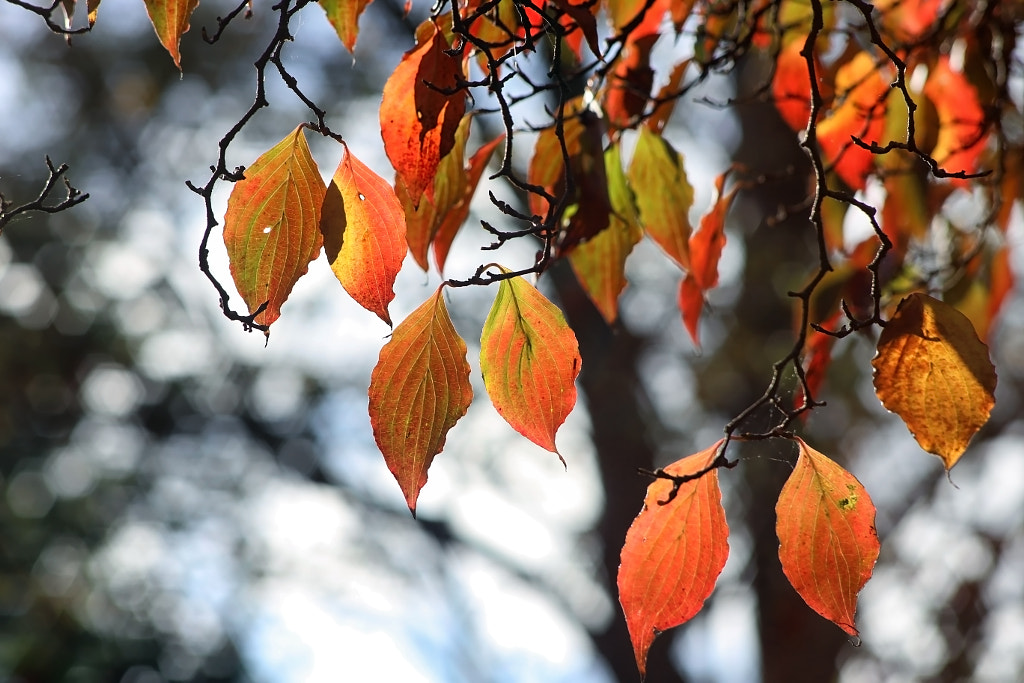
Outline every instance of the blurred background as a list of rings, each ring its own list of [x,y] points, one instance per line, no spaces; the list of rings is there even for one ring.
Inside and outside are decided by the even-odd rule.
[[[369,374],[389,329],[349,300],[322,258],[297,285],[268,341],[223,318],[196,261],[204,207],[183,181],[205,182],[220,138],[253,100],[255,60],[273,33],[277,17],[261,3],[211,48],[197,34],[232,7],[222,2],[201,3],[183,42],[183,78],[155,39],[142,3],[107,0],[94,30],[66,45],[37,16],[0,3],[0,191],[17,204],[35,197],[46,176],[44,154],[71,165],[70,180],[92,198],[67,213],[19,219],[0,238],[0,678],[14,682],[327,681],[522,682],[637,681],[635,662],[613,587],[620,546],[648,484],[636,468],[664,465],[716,442],[726,421],[763,392],[773,362],[791,345],[792,315],[785,292],[803,283],[816,259],[805,220],[765,221],[805,192],[805,158],[770,102],[722,110],[698,100],[724,101],[768,72],[755,58],[681,102],[666,134],[682,152],[697,195],[694,218],[707,207],[714,177],[735,160],[780,179],[741,194],[730,215],[721,286],[711,292],[699,353],[685,335],[675,301],[679,272],[647,241],[633,253],[620,323],[608,329],[565,268],[556,268],[540,285],[564,309],[581,342],[580,402],[558,437],[568,468],[506,427],[486,400],[473,352],[494,291],[467,287],[449,295],[455,325],[469,345],[477,400],[434,462],[414,521],[375,446],[366,411]],[[991,351],[1000,376],[995,413],[948,481],[938,459],[921,452],[901,422],[881,409],[869,383],[873,338],[859,335],[839,343],[821,408],[803,430],[808,441],[855,473],[875,499],[883,550],[873,578],[860,596],[860,646],[801,603],[780,571],[772,510],[795,455],[783,442],[735,446],[742,464],[722,475],[732,554],[713,597],[690,624],[662,636],[652,649],[648,680],[714,682],[1024,680],[1024,301],[1017,290],[1004,309]],[[379,140],[379,92],[427,8],[404,19],[398,1],[378,0],[365,12],[355,56],[346,53],[318,6],[299,14],[284,62],[360,157],[385,178],[391,174]],[[310,115],[276,77],[270,77],[270,102],[230,149],[228,165],[248,164]],[[400,277],[391,316],[400,321],[438,285],[409,261]],[[457,240],[447,273],[463,276],[494,256],[478,252],[488,240],[469,227]],[[330,174],[342,153],[337,144],[308,136],[323,173]],[[1024,220],[1019,200],[1012,230],[1016,273],[1024,272]],[[215,230],[211,257],[215,274],[230,282],[223,245]],[[499,257],[507,265],[532,262],[530,245],[514,244]],[[1019,106],[1024,99],[1019,46],[1010,90]],[[229,188],[222,184],[214,200],[222,216]],[[498,132],[486,119],[478,141]]]

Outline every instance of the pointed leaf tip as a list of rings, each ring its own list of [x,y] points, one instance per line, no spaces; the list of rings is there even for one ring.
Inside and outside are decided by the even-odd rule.
[[[797,437],[799,452],[797,464],[782,490],[776,507],[778,536],[780,543],[779,555],[784,573],[803,600],[815,611],[838,626],[851,636],[858,636],[854,620],[857,595],[871,576],[880,548],[874,524],[875,508],[865,489],[854,476]]]
[[[469,379],[470,367],[466,358],[467,346],[453,326],[442,295],[443,286],[396,327],[387,344],[382,348],[378,362],[372,373],[369,391],[369,413],[375,439],[389,468],[398,482],[414,517],[419,492],[427,480],[427,471],[435,455],[443,449],[447,433],[468,410],[473,394]]]
[[[501,416],[518,432],[543,448],[556,453],[555,438],[556,431],[574,407],[576,400],[575,380],[580,371],[581,363],[576,337],[565,321],[562,312],[520,276],[502,281],[483,329],[481,340],[481,368],[485,386],[494,406]]]
[[[698,613],[711,593],[728,557],[728,531],[718,480],[718,470],[714,469],[680,486],[674,498],[668,503],[674,482],[657,478],[648,488],[643,508],[628,530],[622,551],[617,583],[620,601],[627,623],[641,677],[645,676],[648,651],[657,634],[686,622]],[[664,469],[669,474],[679,476],[702,472],[715,461],[721,441],[709,448],[682,459]]]
[[[190,18],[198,4],[198,0],[144,0],[147,11],[154,29],[161,43],[172,57],[176,66],[181,70],[179,45],[182,35],[190,29]],[[90,19],[94,21],[95,13],[95,8],[90,8]]]
[[[346,148],[324,199],[320,228],[323,234],[324,248],[333,271],[345,289],[356,302],[379,317],[390,326],[392,322],[387,307],[394,298],[394,283],[401,268],[406,251],[406,223],[402,206],[392,186],[364,164]]]
[[[988,420],[995,402],[996,374],[985,345],[978,337],[970,321],[952,306],[922,293],[914,293],[901,301],[894,316],[886,325],[880,336],[875,357],[872,361],[876,394],[886,408],[900,416],[923,449],[941,458],[947,470],[956,464],[973,436]]]
[[[299,278],[306,273],[309,263],[316,258],[322,243],[318,226],[325,185],[311,156],[301,125],[279,143],[258,158],[245,172],[245,178],[234,186],[228,201],[223,234],[235,285],[252,314],[266,302],[266,309],[255,317],[254,322],[268,326],[279,317],[281,307]]]

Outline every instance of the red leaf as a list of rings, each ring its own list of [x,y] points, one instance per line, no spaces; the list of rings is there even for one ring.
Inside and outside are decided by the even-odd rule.
[[[417,45],[406,53],[385,85],[380,112],[381,131],[387,156],[418,206],[420,196],[433,180],[440,162],[454,146],[456,131],[465,111],[465,92],[453,92],[462,77],[461,61],[445,52],[450,47],[434,22],[427,21],[417,30]]]
[[[390,326],[391,320],[387,309],[394,296],[393,286],[406,252],[405,219],[401,204],[392,187],[355,157],[347,146],[323,202],[323,214],[321,222],[325,250],[332,269],[345,289],[357,303],[376,314]]]
[[[711,593],[728,557],[728,533],[716,468],[697,478],[682,484],[669,503],[674,482],[657,478],[648,488],[643,508],[630,527],[623,545],[617,585],[641,678],[645,675],[647,653],[654,639],[659,633],[688,621],[699,611]],[[665,468],[666,473],[678,477],[705,471],[716,459],[720,441],[708,449],[684,458]]]
[[[622,129],[630,128],[646,108],[653,83],[654,72],[650,65],[650,52],[659,36],[655,34],[628,41],[623,52],[609,78],[609,85],[606,92],[604,109],[611,127]]]
[[[481,369],[486,389],[498,413],[518,432],[543,448],[556,453],[555,438],[556,431],[574,407],[576,400],[575,380],[580,371],[581,363],[576,337],[565,321],[562,312],[520,276],[502,281],[483,329],[481,340]]]
[[[693,190],[686,178],[682,157],[664,138],[644,126],[639,131],[639,135],[628,175],[631,186],[635,192],[641,220],[647,233],[681,268],[690,268],[689,241],[691,230],[688,213],[693,201]]]
[[[372,373],[369,390],[369,413],[375,439],[389,468],[397,480],[414,515],[419,492],[426,482],[428,469],[435,455],[443,449],[447,433],[468,410],[473,394],[469,379],[470,367],[466,359],[467,347],[452,325],[442,294],[443,286],[396,327],[387,344],[382,348],[378,362]]]
[[[854,619],[857,595],[870,577],[879,552],[879,543],[874,525],[875,509],[867,492],[856,478],[826,456],[809,447],[803,440],[796,438],[799,449],[799,457],[793,472],[782,489],[776,508],[778,537],[780,542],[779,556],[785,574],[801,598],[815,611],[853,636],[857,635]]]
[[[322,243],[318,227],[325,186],[312,158],[301,125],[284,139],[258,158],[245,172],[245,179],[235,184],[228,201],[224,230],[224,239],[235,284],[251,314],[266,302],[266,308],[254,320],[257,324],[270,325],[280,316],[280,309],[298,279],[307,271],[309,262],[316,258]]]
[[[189,30],[189,18],[198,5],[198,0],[144,0],[149,17],[159,40],[171,56],[176,66],[181,70],[179,47],[181,36]],[[90,22],[95,21],[95,9],[90,10]]]
[[[689,58],[675,66],[669,76],[668,81],[659,91],[656,99],[660,101],[655,107],[645,122],[645,126],[655,133],[660,135],[672,114],[676,103],[679,99],[677,95],[680,89],[681,84],[690,63]]]
[[[803,46],[803,41],[791,41],[782,48],[776,61],[775,74],[772,83],[772,91],[776,107],[783,120],[795,131],[800,131],[806,128],[809,120],[811,108],[810,97],[810,76],[805,58],[800,53]],[[819,64],[815,70],[820,73],[822,68]]]

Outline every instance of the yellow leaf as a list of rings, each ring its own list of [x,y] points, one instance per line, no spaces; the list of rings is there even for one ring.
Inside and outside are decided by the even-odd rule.
[[[198,0],[144,0],[153,27],[161,43],[170,54],[176,66],[181,70],[179,47],[181,36],[189,30],[189,18],[198,5]]]
[[[921,293],[915,293],[904,299],[880,336],[876,355],[872,362],[876,394],[886,408],[901,417],[923,449],[940,457],[948,470],[956,464],[972,437],[987,421],[995,401],[994,394],[997,378],[985,344],[980,341],[970,321],[952,306]]]

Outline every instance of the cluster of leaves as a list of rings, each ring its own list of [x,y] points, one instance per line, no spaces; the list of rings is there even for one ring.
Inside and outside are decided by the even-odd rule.
[[[793,297],[796,316],[793,346],[774,366],[764,394],[725,426],[724,440],[656,472],[642,510],[625,539],[618,584],[640,671],[655,635],[688,620],[701,609],[726,561],[728,532],[717,479],[731,441],[782,438],[795,442],[799,456],[776,505],[780,563],[794,587],[810,607],[854,636],[856,596],[871,574],[879,548],[870,496],[853,475],[795,435],[801,417],[818,406],[834,343],[854,332],[879,327],[873,382],[880,402],[903,419],[922,447],[952,468],[993,408],[996,377],[985,343],[1011,283],[1007,236],[1013,202],[1021,198],[1024,151],[1021,119],[1007,86],[1024,12],[1020,4],[977,0],[843,0],[456,0],[436,6],[383,89],[379,120],[386,153],[396,173],[392,184],[362,163],[280,62],[291,18],[311,0],[280,0],[278,31],[257,61],[257,100],[222,140],[220,156],[205,187],[189,186],[206,200],[208,223],[199,265],[218,289],[226,316],[268,333],[294,285],[322,249],[347,294],[389,325],[395,280],[408,251],[420,268],[442,271],[493,152],[504,149],[490,182],[503,180],[507,201],[490,192],[491,202],[515,228],[482,223],[497,250],[513,239],[534,240],[536,261],[518,270],[488,262],[463,279],[449,278],[394,330],[370,378],[369,409],[375,438],[413,513],[432,460],[472,401],[467,347],[449,318],[444,288],[496,284],[495,300],[482,330],[480,364],[490,400],[515,431],[556,454],[555,433],[574,406],[581,361],[575,337],[559,310],[526,280],[565,258],[604,319],[616,322],[628,255],[646,233],[680,269],[678,301],[683,323],[696,344],[706,293],[716,286],[728,215],[736,193],[755,182],[743,169],[726,169],[715,181],[716,198],[695,230],[689,219],[694,195],[682,155],[664,134],[675,102],[709,78],[746,60],[771,65],[760,90],[744,97],[770,98],[811,161],[806,203],[780,210],[806,215],[817,242],[817,270]],[[270,64],[313,115],[248,167],[229,170],[225,153],[236,135],[267,102],[263,81]],[[223,179],[234,183],[222,230],[234,281],[249,313],[235,313],[207,262],[207,241],[216,225],[211,191]],[[180,68],[179,47],[196,0],[145,0],[157,35]],[[349,51],[358,39],[358,19],[370,0],[319,1]],[[308,151],[306,129],[335,139],[345,147],[343,157],[328,186]],[[520,103],[546,97],[552,121],[532,131],[515,116]],[[505,133],[469,152],[472,121],[481,115],[499,119]],[[536,132],[529,168],[515,168],[514,144]],[[654,50],[684,43],[690,48],[677,64],[653,58]],[[856,244],[843,232],[858,212],[872,234]],[[544,63],[548,78],[535,83],[521,66],[529,58]],[[242,2],[219,25],[215,40],[249,4]],[[977,209],[969,222],[950,207],[966,201]],[[89,1],[90,25],[100,3]]]

